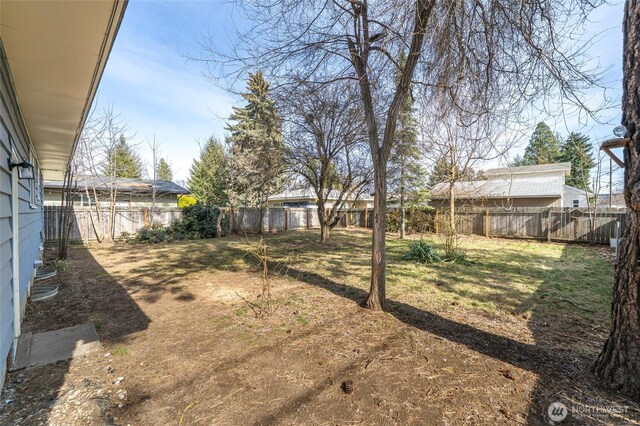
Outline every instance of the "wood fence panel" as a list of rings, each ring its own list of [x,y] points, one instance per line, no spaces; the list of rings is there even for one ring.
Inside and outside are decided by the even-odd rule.
[[[302,208],[288,208],[289,219],[288,226],[290,230],[302,229],[306,229],[306,209]]]
[[[145,208],[132,209],[124,207],[118,207],[114,218],[116,239],[124,232],[135,233],[143,226],[153,222],[160,223],[166,226],[170,225],[182,216],[182,209],[156,209],[152,217]],[[97,241],[96,232],[102,236],[107,235],[109,228],[109,209],[102,209],[99,213],[103,218],[101,229],[100,223],[97,219],[98,212],[94,208],[91,212],[88,207],[74,207],[70,235],[70,240],[77,241]],[[53,241],[57,239],[61,210],[59,206],[44,206],[44,229],[46,241]]]
[[[602,243],[608,243],[610,238],[616,238],[617,223],[624,227],[625,209],[603,209],[592,215],[585,209],[562,209],[518,208],[513,210],[495,209],[459,209],[456,213],[456,228],[459,233],[515,238],[547,239],[549,235],[552,241],[572,241]],[[316,208],[269,208],[262,219],[258,208],[241,208],[234,210],[235,223],[240,232],[259,233],[261,221],[268,232],[277,232],[285,229],[296,230],[320,227]],[[135,233],[143,226],[154,222],[169,226],[181,217],[183,211],[178,208],[172,209],[158,208],[151,214],[148,208],[117,207],[115,218],[115,239],[124,232]],[[103,209],[99,212],[102,217],[102,229],[96,229],[101,225],[97,218],[98,212],[84,207],[74,208],[70,240],[95,241],[97,233],[103,236],[107,234],[109,225],[109,209]],[[373,227],[373,210],[353,209],[345,213],[340,226]],[[60,211],[60,206],[44,206],[44,227],[45,239],[49,241],[57,239]],[[421,214],[433,215],[434,231],[442,233],[449,218],[446,211],[432,210]]]
[[[268,208],[268,228],[270,232],[273,232],[285,229],[285,220],[286,208]]]
[[[313,208],[309,209],[307,209],[309,213],[309,227],[313,229],[319,229],[320,227],[319,215],[318,214],[317,209]]]
[[[239,208],[234,211],[235,221],[236,227],[238,231],[243,232],[259,232],[261,223],[260,210],[257,208]]]

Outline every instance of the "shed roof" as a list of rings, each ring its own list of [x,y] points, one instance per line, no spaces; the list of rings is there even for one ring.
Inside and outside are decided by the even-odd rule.
[[[626,206],[625,201],[623,193],[612,193],[611,196],[611,202],[612,206]],[[599,206],[609,206],[609,198],[610,198],[609,194],[599,194],[597,202]]]
[[[571,169],[571,162],[564,162],[562,163],[556,163],[510,167],[489,169],[482,172],[484,176],[488,177],[519,174],[528,174],[540,172],[559,171],[563,171],[565,176],[569,176]]]
[[[514,176],[500,176],[488,180],[466,181],[457,181],[454,187],[456,197],[462,199],[495,198],[532,198],[561,197],[563,193],[564,185],[564,179],[534,178],[526,178]],[[449,195],[448,190],[450,186],[446,183],[438,183],[432,190],[432,199],[448,199]]]

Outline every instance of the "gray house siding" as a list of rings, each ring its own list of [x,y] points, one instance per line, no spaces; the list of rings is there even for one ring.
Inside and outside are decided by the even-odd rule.
[[[4,382],[6,363],[3,361],[9,358],[16,333],[19,329],[16,325],[14,309],[14,301],[20,308],[20,320],[23,316],[34,273],[34,262],[40,257],[41,233],[43,222],[41,173],[36,155],[33,149],[21,115],[11,80],[9,68],[4,50],[0,43],[0,208],[0,382]],[[18,159],[25,158],[34,165],[35,180],[18,179],[16,173],[11,173],[8,168],[7,159],[12,157]],[[17,271],[14,271],[14,262],[13,253],[16,242],[18,243]],[[14,300],[17,285],[19,289],[19,300]],[[14,212],[14,195],[17,197],[17,212]],[[17,194],[14,194],[14,183],[13,178],[17,180]],[[15,272],[18,272],[19,282],[14,282]],[[19,237],[14,241],[14,229]]]
[[[8,143],[8,134],[4,126],[0,126],[0,242],[0,352],[2,356],[0,364],[0,379],[4,380],[5,359],[9,352],[14,337],[13,322],[13,281],[12,258],[12,213],[11,190],[11,177],[6,160],[10,155],[10,149]]]

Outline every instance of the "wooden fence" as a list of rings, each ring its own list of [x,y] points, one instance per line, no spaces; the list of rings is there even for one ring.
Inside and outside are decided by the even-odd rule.
[[[471,234],[500,237],[538,239],[552,241],[567,241],[601,243],[609,243],[610,238],[616,238],[617,224],[624,225],[625,209],[603,208],[591,214],[584,208],[579,209],[567,208],[559,209],[519,208],[514,210],[494,209],[483,209],[457,210],[456,215],[456,230],[462,234]],[[445,222],[449,219],[446,212],[434,212],[436,232],[443,227]]]
[[[121,237],[122,232],[133,233],[145,225],[155,222],[165,225],[170,225],[182,216],[182,210],[178,208],[156,208],[152,216],[150,208],[143,208],[117,207],[115,215],[115,238]],[[73,217],[70,234],[70,241],[97,241],[97,235],[108,235],[108,221],[109,213],[108,209],[102,209],[100,214],[103,220],[99,222],[95,208],[91,210],[86,207],[75,207]],[[45,241],[52,241],[58,238],[59,219],[61,212],[61,206],[44,206],[44,225]],[[102,222],[102,229],[99,228]]]
[[[520,208],[509,210],[495,209],[460,209],[456,211],[456,230],[462,234],[473,234],[491,237],[526,238],[553,241],[570,241],[600,243],[609,243],[609,238],[616,238],[616,227],[618,222],[623,226],[625,213],[624,209],[599,209],[595,215],[590,215],[586,209],[560,209]],[[117,239],[123,232],[134,233],[143,226],[153,222],[169,225],[181,217],[182,211],[178,208],[156,208],[152,216],[149,208],[118,207],[116,210],[115,235]],[[262,219],[263,229],[269,232],[303,229],[317,229],[320,225],[316,208],[269,208]],[[94,226],[96,211],[90,213],[88,208],[75,207],[70,240],[92,241],[96,240],[96,231]],[[260,231],[260,209],[244,208],[233,211],[236,227],[241,232],[254,233]],[[349,210],[344,215],[339,225],[371,228],[373,215],[371,210]],[[55,240],[57,236],[58,219],[60,214],[60,206],[46,206],[44,210],[45,240]],[[448,219],[448,213],[444,211],[432,210],[425,213],[430,217],[429,222],[434,225],[428,230],[438,233],[443,229]],[[106,234],[107,221],[105,219],[102,234]],[[108,217],[108,211],[104,210],[103,217]]]

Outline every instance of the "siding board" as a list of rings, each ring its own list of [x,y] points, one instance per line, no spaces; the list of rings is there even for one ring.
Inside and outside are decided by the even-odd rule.
[[[28,290],[34,270],[34,261],[39,257],[40,233],[43,223],[41,207],[31,208],[32,190],[36,199],[43,196],[37,193],[40,189],[36,182],[24,179],[18,181],[18,212],[13,211],[12,176],[9,172],[5,159],[15,154],[17,158],[27,158],[37,167],[38,162],[33,149],[18,107],[13,101],[17,98],[10,83],[10,72],[6,66],[5,53],[0,51],[0,125],[0,204],[0,277],[0,380],[4,379],[7,358],[14,340],[14,287],[20,287],[20,307],[24,309]],[[13,231],[18,228],[20,283],[13,283]],[[37,169],[33,171],[39,176],[42,172]]]

